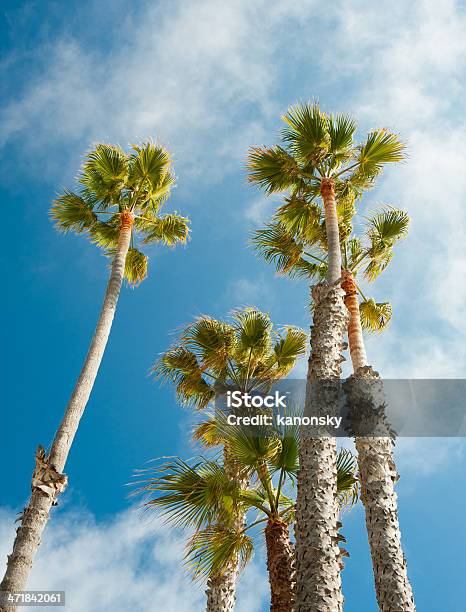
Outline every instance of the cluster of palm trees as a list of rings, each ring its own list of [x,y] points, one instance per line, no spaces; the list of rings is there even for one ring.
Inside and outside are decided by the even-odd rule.
[[[343,608],[341,573],[345,555],[341,513],[361,499],[364,506],[378,604],[381,612],[412,612],[415,606],[401,543],[394,486],[398,478],[393,458],[393,436],[384,416],[381,383],[366,354],[363,331],[379,332],[387,325],[392,313],[390,304],[365,297],[360,282],[372,283],[389,265],[396,243],[406,236],[409,220],[406,212],[387,205],[356,223],[357,208],[366,190],[374,186],[385,165],[403,160],[406,148],[396,135],[384,129],[371,131],[362,143],[355,142],[356,124],[350,116],[325,114],[315,102],[293,105],[283,117],[285,125],[278,145],[250,148],[247,164],[248,180],[268,194],[282,194],[283,201],[267,224],[252,235],[251,246],[279,272],[311,283],[312,321],[305,404],[291,408],[309,414],[337,415],[342,389],[347,396],[351,421],[347,428],[355,440],[356,454],[337,447],[336,437],[323,428],[313,434],[294,425],[232,426],[222,410],[213,410],[216,400],[226,389],[262,394],[288,375],[307,350],[308,334],[294,326],[275,327],[267,314],[252,306],[235,310],[227,321],[201,316],[183,330],[176,342],[155,362],[154,375],[175,385],[179,401],[198,410],[199,420],[192,435],[203,451],[196,459],[173,458],[139,474],[139,492],[145,493],[145,505],[161,513],[174,527],[188,530],[185,562],[195,578],[206,581],[206,609],[210,612],[234,610],[238,575],[252,556],[256,541],[264,536],[273,612],[340,612]],[[108,339],[123,279],[135,286],[147,276],[147,257],[140,248],[154,242],[173,245],[187,241],[190,220],[177,214],[161,213],[174,181],[171,158],[164,148],[149,141],[126,152],[116,146],[101,144],[85,157],[76,192],[66,191],[53,203],[51,214],[59,230],[85,234],[111,258],[111,271],[100,316],[85,362],[50,449],[38,448],[29,501],[24,509],[0,591],[23,591],[51,509],[68,482],[63,470],[82,415],[90,395]],[[347,336],[353,369],[351,379],[340,385]],[[12,612],[14,605],[3,605],[1,612]],[[237,413],[246,414],[248,409],[241,405]]]

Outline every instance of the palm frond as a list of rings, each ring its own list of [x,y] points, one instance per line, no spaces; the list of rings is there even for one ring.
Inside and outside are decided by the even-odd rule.
[[[286,151],[278,145],[270,148],[264,147],[252,147],[249,151],[247,163],[248,175],[248,181],[259,185],[267,194],[278,193],[285,191],[294,185],[299,178],[300,170],[296,160]]]
[[[138,227],[143,232],[144,236],[143,242],[147,244],[155,242],[162,243],[169,246],[173,246],[177,243],[185,243],[189,234],[189,219],[176,214],[166,214],[159,217],[149,217],[138,221]]]
[[[142,485],[137,492],[144,495],[156,495],[144,503],[145,507],[158,510],[170,524],[179,527],[185,527],[192,526],[197,529],[219,519],[229,520],[239,496],[239,490],[236,484],[226,474],[224,469],[215,461],[210,461],[202,458],[192,465],[177,457],[170,461],[165,463],[158,468],[146,470],[141,473],[147,477],[137,483]]]
[[[331,141],[328,129],[328,118],[320,109],[317,103],[307,102],[309,103],[299,103],[289,108],[287,113],[281,117],[288,127],[283,130],[282,139],[289,144],[290,148],[294,155],[305,163],[309,163],[315,166],[320,161],[331,146]]]
[[[277,364],[280,369],[286,370],[294,366],[298,358],[306,353],[308,337],[305,331],[299,328],[287,325],[285,337],[281,337],[275,344],[273,348],[275,355]]]
[[[274,218],[278,220],[281,226],[293,236],[297,237],[309,246],[320,245],[325,244],[325,229],[322,225],[323,217],[321,207],[313,201],[309,202],[307,198],[303,196],[292,195],[291,197],[285,199],[285,204],[278,208]]]
[[[120,147],[109,144],[100,143],[86,156],[79,179],[79,182],[100,201],[100,208],[104,211],[109,205],[118,203],[121,193],[124,188],[128,173],[128,157]]]
[[[235,310],[232,314],[234,322],[236,342],[236,356],[241,361],[251,357],[255,360],[270,351],[271,345],[271,338],[272,324],[269,315],[253,307],[246,307],[241,309]]]
[[[54,200],[53,204],[50,211],[51,218],[55,221],[55,227],[59,230],[64,232],[73,231],[77,233],[89,232],[97,222],[97,217],[93,210],[95,202],[90,199],[86,199],[66,189],[65,192]]]
[[[340,448],[337,458],[337,496],[340,508],[351,506],[357,502],[359,495],[359,482],[357,476],[357,465],[356,458],[350,450],[345,448]]]
[[[189,541],[186,556],[186,563],[195,580],[202,580],[212,576],[223,574],[230,564],[237,563],[241,572],[253,556],[254,549],[252,539],[244,532],[226,528],[220,525],[212,525],[203,530],[195,532]]]
[[[128,251],[125,263],[125,273],[124,271],[125,278],[130,286],[137,286],[147,277],[148,259],[146,255],[137,249],[131,247]]]
[[[92,242],[101,248],[110,251],[115,250],[117,246],[120,233],[121,223],[120,216],[119,214],[115,214],[105,221],[100,220],[95,223],[90,232]]]
[[[366,142],[359,147],[357,158],[360,171],[367,175],[369,175],[380,170],[383,164],[402,161],[405,157],[405,145],[400,141],[398,136],[384,129],[380,129],[369,132]]]
[[[356,123],[353,118],[348,115],[340,114],[334,115],[329,115],[328,120],[327,127],[330,138],[330,144],[329,151],[333,156],[333,168],[337,169],[340,164],[347,161],[350,157],[353,144],[353,140],[356,129]]]
[[[369,299],[362,302],[359,306],[360,310],[361,324],[364,329],[371,332],[381,332],[388,324],[392,315],[392,308],[391,304],[387,302],[381,303],[376,303],[373,299]]]
[[[145,142],[141,146],[135,145],[132,146],[133,153],[129,157],[129,183],[134,186],[138,186],[138,190],[152,195],[160,192],[161,185],[167,190],[173,181],[170,173],[171,167],[171,158],[167,150],[163,147],[151,142]],[[171,181],[167,184],[166,177],[171,177]]]
[[[383,209],[367,219],[367,223],[368,227],[367,232],[369,238],[373,244],[379,243],[383,246],[390,244],[391,247],[395,242],[404,238],[407,236],[409,224],[409,217],[406,211],[400,210],[390,206],[384,206]]]
[[[235,344],[235,331],[234,327],[223,322],[207,316],[201,316],[193,323],[186,327],[181,336],[181,342],[189,349],[193,351],[198,355],[203,367],[212,368],[215,373],[224,372],[228,361],[230,357]]]

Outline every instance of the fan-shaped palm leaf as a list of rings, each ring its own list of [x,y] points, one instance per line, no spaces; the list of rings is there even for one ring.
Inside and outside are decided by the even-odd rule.
[[[361,324],[364,329],[373,332],[381,332],[388,324],[392,315],[392,308],[390,304],[386,302],[381,303],[377,303],[371,298],[360,303],[360,308]]]

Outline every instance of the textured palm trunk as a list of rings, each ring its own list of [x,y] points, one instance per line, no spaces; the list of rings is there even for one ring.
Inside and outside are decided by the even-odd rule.
[[[295,532],[296,536],[296,612],[342,612],[343,598],[341,587],[341,555],[338,543],[338,514],[336,482],[337,470],[336,466],[337,454],[336,438],[324,430],[312,435],[303,428],[301,435]],[[314,310],[305,407],[305,415],[338,415],[339,405],[343,336],[348,324],[349,316],[343,301],[343,291],[338,285],[320,284],[313,288]]]
[[[207,583],[206,594],[207,598],[206,605],[206,612],[233,612],[236,600],[236,583],[238,575],[238,560],[233,560],[223,572],[209,577]],[[224,447],[224,465],[225,471],[229,478],[236,481],[242,489],[247,488],[248,480],[243,474],[236,461],[231,458],[227,447]],[[244,513],[238,512],[235,517],[233,527],[239,530],[244,526]]]
[[[381,612],[415,612],[415,606],[412,589],[408,578],[406,561],[402,550],[400,529],[397,508],[397,496],[394,489],[398,476],[393,457],[393,442],[389,426],[385,421],[383,396],[378,374],[368,365],[360,320],[359,304],[355,282],[351,275],[345,272],[342,286],[346,292],[345,303],[352,316],[349,326],[349,344],[354,373],[347,390],[351,412],[364,421],[358,427],[377,429],[377,436],[356,437],[355,442],[358,455],[358,464],[361,483],[361,497],[365,510],[367,531],[371,553],[377,599]],[[360,407],[364,414],[357,414]],[[362,380],[362,384],[356,384]]]
[[[327,282],[330,284],[334,283],[340,278],[341,268],[341,255],[338,220],[333,179],[323,179],[321,183],[321,193],[324,205],[325,221],[328,249],[328,263]]]
[[[290,541],[288,524],[279,519],[269,519],[265,531],[265,535],[267,555],[267,565],[269,580],[271,591],[271,604],[270,608],[271,612],[294,612],[294,604],[295,571],[294,552]]]
[[[84,364],[61,423],[52,444],[50,453],[46,454],[43,448],[39,447],[36,453],[36,463],[31,482],[32,493],[27,506],[23,511],[20,524],[15,539],[12,554],[8,556],[6,573],[0,586],[0,591],[14,592],[25,589],[28,578],[43,532],[48,520],[51,507],[56,504],[56,499],[66,486],[67,477],[62,473],[74,438],[94,384],[109,336],[124,275],[125,263],[130,241],[133,218],[131,213],[122,214],[121,230],[116,254],[113,261],[109,280],[98,322]],[[0,612],[14,612],[16,606],[1,606]]]

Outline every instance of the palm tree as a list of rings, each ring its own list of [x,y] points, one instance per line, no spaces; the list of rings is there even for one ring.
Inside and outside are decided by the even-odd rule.
[[[271,147],[254,147],[250,150],[248,164],[250,182],[257,184],[269,194],[287,192],[286,209],[291,216],[295,207],[304,205],[306,215],[301,217],[302,231],[311,235],[316,228],[320,231],[320,209],[318,198],[322,200],[325,219],[325,238],[328,261],[325,283],[320,283],[312,289],[314,306],[305,412],[333,415],[337,410],[339,393],[338,386],[329,382],[339,380],[341,373],[341,350],[349,316],[343,302],[343,291],[339,285],[341,273],[341,254],[337,207],[352,207],[365,190],[373,186],[385,163],[403,160],[404,146],[396,135],[381,129],[370,132],[362,145],[354,143],[355,121],[346,115],[326,115],[316,103],[296,104],[283,117],[286,126],[282,136],[282,144]],[[316,436],[303,436],[300,446],[300,468],[296,514],[296,553],[297,573],[296,612],[333,610],[339,612],[343,606],[337,529],[338,511],[336,504],[336,440],[322,431]],[[318,261],[310,265],[320,268]]]
[[[205,316],[199,318],[182,332],[178,342],[161,357],[153,369],[156,375],[175,384],[178,398],[184,404],[203,410],[228,388],[250,393],[263,391],[271,386],[274,381],[287,375],[294,366],[298,357],[305,353],[307,335],[300,329],[288,326],[279,332],[273,329],[269,316],[255,308],[248,307],[233,312],[230,323]],[[206,591],[208,612],[232,611],[235,603],[235,587],[238,570],[238,559],[233,557],[223,571],[210,573]],[[231,454],[230,444],[223,445],[223,465],[226,475],[241,488],[247,488],[248,475]],[[241,530],[244,524],[244,513],[239,506],[234,513],[234,529]],[[224,525],[221,520],[214,529],[223,529]]]
[[[298,469],[298,429],[291,426],[282,431],[272,428],[229,426],[222,420],[212,418],[197,427],[194,438],[201,439],[207,447],[229,443],[231,454],[248,475],[249,485],[243,489],[228,477],[220,460],[199,458],[190,464],[177,457],[155,470],[149,470],[149,477],[144,481],[140,492],[158,495],[145,503],[146,507],[159,509],[169,522],[177,527],[190,527],[196,530],[189,540],[185,558],[194,578],[204,578],[227,570],[233,557],[240,559],[241,570],[253,555],[254,539],[247,533],[257,526],[265,523],[264,533],[267,556],[267,565],[271,594],[271,612],[292,612],[294,608],[295,564],[293,547],[290,540],[289,525],[294,519],[294,501],[284,490],[292,488]],[[358,496],[358,482],[355,476],[356,462],[349,450],[343,448],[338,455],[337,489],[339,508],[355,504]],[[234,514],[238,506],[248,519],[239,530],[235,527]]]
[[[391,306],[387,303],[380,303],[364,298],[360,305],[357,293],[362,293],[356,281],[357,274],[362,271],[367,281],[372,282],[385,270],[393,256],[393,248],[397,241],[406,236],[409,220],[407,213],[390,208],[378,213],[368,220],[368,225],[364,239],[354,238],[348,243],[348,253],[345,249],[345,271],[342,286],[345,291],[345,301],[351,317],[348,332],[349,345],[353,368],[353,375],[345,386],[348,399],[350,416],[353,424],[361,484],[361,498],[365,509],[366,523],[374,573],[377,600],[381,611],[396,610],[415,612],[415,606],[412,588],[407,573],[407,566],[402,547],[397,507],[397,496],[394,489],[398,476],[393,456],[393,438],[389,425],[385,419],[382,391],[378,373],[372,369],[367,358],[362,330],[362,326],[372,331],[379,331],[385,327],[391,316]],[[364,429],[374,427],[364,435]]]
[[[350,313],[348,332],[349,347],[354,373],[346,387],[352,418],[356,421],[354,430],[361,484],[361,498],[365,507],[367,528],[374,572],[377,599],[381,610],[405,610],[409,612],[415,609],[412,591],[407,574],[406,563],[402,549],[394,485],[398,478],[393,458],[391,433],[384,419],[383,407],[366,395],[372,391],[370,382],[379,377],[368,364],[362,329],[371,332],[381,332],[391,319],[392,309],[388,302],[378,302],[365,296],[357,282],[358,275],[371,283],[386,269],[392,259],[394,245],[407,234],[409,219],[407,213],[387,205],[366,220],[364,231],[360,237],[352,234],[351,207],[341,208],[339,218],[339,225],[342,238],[342,287],[345,292],[345,303]],[[311,237],[301,232],[299,223],[292,227],[286,206],[277,212],[275,219],[264,228],[256,231],[253,240],[254,245],[268,261],[274,262],[279,272],[298,277],[318,278],[325,274],[326,266],[325,238],[322,227],[325,221],[320,219],[320,231],[315,231]],[[358,410],[369,399],[371,414],[358,415]],[[356,422],[362,418],[369,433],[365,436]],[[371,427],[381,428],[376,436],[372,435]],[[292,213],[295,220],[299,217],[297,207]],[[355,379],[363,379],[364,383],[358,386]]]
[[[36,464],[32,478],[32,495],[22,514],[21,521],[0,590],[19,591],[24,589],[51,507],[68,482],[63,470],[77,429],[92,390],[108,339],[124,276],[130,285],[136,285],[144,279],[147,273],[147,257],[135,246],[138,238],[142,244],[159,243],[170,245],[185,242],[188,236],[188,220],[176,214],[160,214],[161,208],[168,197],[174,181],[170,156],[162,146],[150,142],[134,147],[126,154],[120,147],[99,143],[86,157],[78,178],[79,192],[66,191],[55,200],[51,209],[51,216],[58,230],[86,235],[112,259],[110,275],[98,323],[83,366],[60,425],[56,433],[49,452],[39,447],[36,454]]]

